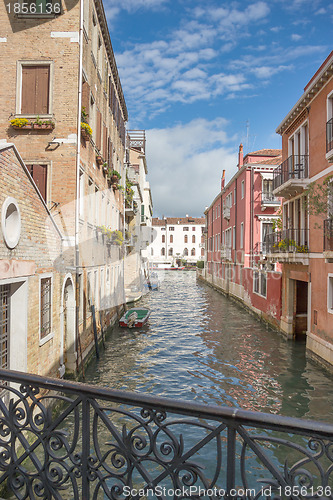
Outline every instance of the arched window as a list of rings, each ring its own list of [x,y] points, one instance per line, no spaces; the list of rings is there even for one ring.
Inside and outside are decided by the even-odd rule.
[[[170,243],[173,243],[173,235],[170,235]]]
[[[195,256],[195,248],[192,248],[191,252],[191,256]]]
[[[184,256],[188,256],[188,250],[186,247],[184,250]]]
[[[184,243],[188,243],[188,235],[184,235]]]
[[[201,256],[204,256],[204,248],[201,248]]]
[[[173,254],[173,249],[171,246],[169,249],[168,255],[169,253],[169,256],[172,256]]]
[[[162,243],[165,243],[165,235],[162,235]]]
[[[193,236],[192,234],[192,243],[195,243],[195,239],[196,239],[194,234]]]
[[[165,256],[165,250],[164,246],[161,250],[161,255],[164,256]]]

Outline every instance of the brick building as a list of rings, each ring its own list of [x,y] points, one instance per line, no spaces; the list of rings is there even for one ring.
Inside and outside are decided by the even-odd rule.
[[[278,218],[278,211],[281,205],[281,200],[273,195],[273,170],[281,160],[281,150],[265,149],[248,153],[243,158],[243,146],[240,144],[239,150],[237,171],[230,181],[225,185],[225,172],[223,172],[220,192],[205,212],[206,218],[206,262],[205,269],[200,273],[200,277],[222,291],[242,301],[250,308],[269,322],[277,326],[279,325],[281,304],[281,275],[278,266],[267,264],[265,240],[266,236],[272,229],[274,223]]]
[[[278,127],[277,131],[282,137],[282,163],[274,172],[274,193],[278,196],[283,197],[282,230],[271,235],[267,240],[270,262],[279,262],[282,267],[283,283],[281,329],[287,336],[293,337],[299,334],[306,334],[307,351],[324,363],[333,364],[333,253],[331,193],[325,201],[323,213],[314,213],[309,200],[308,188],[311,182],[321,186],[333,173],[333,53],[332,51],[305,88],[303,94]]]
[[[1,366],[16,370],[32,372],[42,375],[58,376],[64,373],[65,367],[72,364],[75,347],[74,328],[74,316],[70,317],[73,304],[73,294],[66,297],[66,302],[62,302],[62,286],[68,287],[71,276],[56,268],[55,263],[62,254],[62,236],[41,195],[16,149],[13,145],[2,145],[0,149],[1,188],[0,193],[1,224],[0,231],[0,321],[1,343]]]
[[[2,79],[0,89],[0,141],[14,143],[20,153],[63,237],[65,261],[71,277],[71,286],[76,288],[76,338],[79,333],[84,357],[89,353],[93,339],[91,305],[104,312],[97,316],[97,326],[107,326],[114,320],[117,309],[124,302],[123,277],[123,256],[119,238],[113,238],[111,231],[124,232],[124,194],[117,186],[126,184],[124,170],[126,106],[118,74],[102,2],[98,0],[66,1],[54,0],[48,4],[41,2],[22,4],[0,5],[1,54],[0,69],[7,77]],[[104,226],[109,228],[106,235],[100,230]],[[108,238],[117,243],[110,247]],[[111,176],[114,169],[119,176]],[[72,356],[79,356],[76,350]]]

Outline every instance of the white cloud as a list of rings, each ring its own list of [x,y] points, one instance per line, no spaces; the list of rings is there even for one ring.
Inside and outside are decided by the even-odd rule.
[[[119,0],[115,2],[114,1],[106,0],[105,5],[106,16],[109,21],[113,22],[122,10],[126,10],[128,12],[135,12],[142,8],[147,9],[151,9],[155,10],[162,7],[170,1],[168,0]]]
[[[302,39],[302,36],[298,34],[292,34],[291,36],[291,40],[296,41],[298,41]]]
[[[229,139],[226,132],[228,122],[223,118],[218,118],[212,121],[204,119],[197,119],[185,124],[178,124],[169,128],[147,130],[147,158],[149,173],[149,179],[152,190],[155,216],[183,216],[187,213],[193,216],[202,216],[205,208],[219,192],[222,169],[226,170],[226,177],[230,178],[235,172],[237,160],[237,156],[234,149],[228,146]]]

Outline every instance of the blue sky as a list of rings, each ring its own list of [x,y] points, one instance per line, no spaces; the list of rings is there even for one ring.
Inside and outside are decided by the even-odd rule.
[[[274,130],[302,94],[306,84],[332,49],[333,4],[327,0],[278,0],[229,2],[212,0],[104,0],[113,47],[129,113],[128,129],[146,129],[148,167],[154,205],[154,215],[183,216],[187,214],[200,217],[219,191],[222,170],[226,169],[227,180],[231,178],[236,168],[239,142],[243,142],[245,152],[266,148],[281,148],[281,139]]]

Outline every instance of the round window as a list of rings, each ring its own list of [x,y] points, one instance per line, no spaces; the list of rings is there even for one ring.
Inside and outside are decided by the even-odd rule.
[[[19,241],[21,233],[21,220],[20,211],[16,200],[12,197],[8,197],[3,204],[2,209],[1,221],[2,223],[2,230],[5,242],[7,246],[11,249],[15,248]]]

